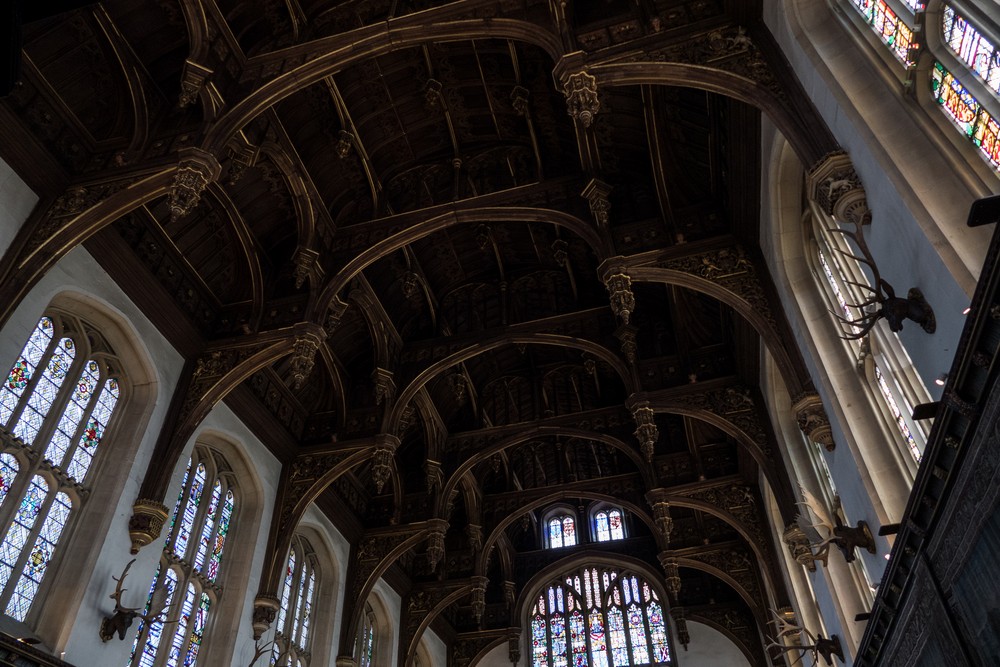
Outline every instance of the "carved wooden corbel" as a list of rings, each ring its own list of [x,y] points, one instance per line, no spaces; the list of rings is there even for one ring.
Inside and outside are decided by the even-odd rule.
[[[655,451],[655,447],[659,437],[658,428],[655,423],[655,414],[647,400],[636,400],[633,396],[628,403],[637,427],[634,433],[640,445],[641,450],[647,461],[651,462]]]
[[[602,279],[609,294],[612,311],[624,324],[628,324],[631,316],[635,309],[635,299],[631,287],[632,283],[624,257],[616,257],[604,262],[599,269]]]
[[[604,228],[608,227],[609,223],[610,200],[609,198],[612,191],[612,186],[598,179],[592,179],[580,194],[588,201],[590,211],[599,227]]]
[[[385,483],[391,475],[393,459],[400,442],[397,436],[390,434],[380,434],[377,438],[376,445],[373,449],[371,459],[371,473],[377,494],[381,492]]]
[[[202,194],[208,184],[217,180],[221,172],[221,166],[213,154],[199,148],[191,147],[180,150],[180,160],[175,174],[173,183],[169,190],[169,207],[171,214],[171,219],[175,221],[191,212],[198,204]]]
[[[600,108],[600,102],[598,97],[596,77],[588,73],[585,68],[585,55],[582,50],[564,55],[557,64],[553,74],[567,100],[567,113],[585,128],[590,128]]]
[[[653,511],[654,520],[667,545],[669,545],[671,535],[673,527],[673,520],[670,514],[670,504],[667,499],[669,496],[668,489],[658,488],[652,490],[645,495],[646,499]]]

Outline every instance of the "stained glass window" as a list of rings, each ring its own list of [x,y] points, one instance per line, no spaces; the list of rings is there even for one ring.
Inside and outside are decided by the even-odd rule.
[[[852,0],[854,6],[859,11],[871,28],[889,48],[898,60],[909,67],[915,65],[914,52],[918,46],[914,41],[913,33],[909,26],[890,8],[884,0]]]
[[[359,667],[371,667],[375,658],[378,642],[375,613],[370,603],[366,603],[362,626],[359,638]]]
[[[1000,50],[953,8],[945,3],[942,14],[942,37],[954,53],[988,86],[996,93],[1000,94]]]
[[[163,665],[167,667],[194,667],[197,663],[210,611],[218,602],[221,590],[215,583],[220,571],[227,534],[237,507],[237,495],[232,486],[232,474],[223,457],[214,450],[198,445],[188,463],[174,510],[159,570],[154,578],[147,601],[148,608],[158,587],[168,587],[171,598],[183,591],[180,603],[170,607],[166,623],[155,623],[147,627],[140,625],[128,665],[140,667]]]
[[[0,506],[4,511],[2,517],[3,540],[0,544],[0,604],[6,615],[19,621],[26,621],[36,594],[57,551],[58,543],[74,511],[74,502],[66,492],[76,483],[84,484],[96,450],[121,396],[118,363],[102,335],[84,322],[66,313],[54,312],[39,319],[0,390],[0,426],[12,447],[21,449],[25,455],[0,454]],[[11,488],[21,489],[16,501],[5,502]]]
[[[316,587],[316,557],[308,541],[300,536],[295,536],[289,554],[284,582],[282,588],[274,645],[271,656],[271,665],[298,665],[307,666],[310,653],[309,644],[309,631]]]
[[[931,85],[934,98],[946,114],[979,150],[995,169],[1000,170],[1000,124],[976,99],[957,78],[939,62],[935,62],[931,75]]]
[[[597,542],[604,542],[625,539],[623,521],[623,514],[621,510],[617,508],[602,508],[593,515],[594,534]]]
[[[567,546],[572,546],[578,543],[576,532],[575,517],[568,515],[560,515],[551,517],[547,523],[547,542],[548,548],[557,548]]]
[[[619,576],[615,570],[588,568],[563,577],[545,587],[537,599],[530,617],[532,667],[629,667],[643,665],[658,667],[673,665],[663,610],[657,594],[647,582],[635,575]]]

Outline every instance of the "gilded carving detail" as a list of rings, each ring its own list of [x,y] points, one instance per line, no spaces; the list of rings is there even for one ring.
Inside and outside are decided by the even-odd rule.
[[[149,499],[137,499],[133,506],[133,512],[128,524],[131,543],[130,553],[137,554],[141,548],[155,541],[160,535],[168,514],[168,508],[160,502]]]
[[[829,451],[834,451],[835,445],[831,427],[819,396],[815,394],[808,394],[796,401],[792,408],[795,414],[800,430],[812,441],[823,446]]]

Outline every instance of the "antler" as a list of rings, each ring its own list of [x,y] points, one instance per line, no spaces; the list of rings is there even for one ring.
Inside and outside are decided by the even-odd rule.
[[[829,231],[839,233],[852,240],[860,251],[861,256],[836,248],[837,252],[868,267],[873,275],[875,287],[863,282],[844,280],[845,284],[867,291],[872,295],[859,303],[847,303],[847,306],[858,309],[863,315],[855,319],[845,318],[834,312],[835,317],[842,323],[856,330],[852,333],[843,334],[842,339],[857,340],[867,335],[880,319],[886,315],[884,305],[888,300],[896,298],[891,285],[881,277],[878,267],[863,235],[863,225],[857,221],[850,223],[855,227],[853,231],[832,226]],[[874,306],[880,306],[876,311],[869,310]]]
[[[132,608],[124,607],[121,603],[121,595],[128,590],[123,587],[124,582],[131,567],[134,563],[136,559],[133,558],[125,567],[120,577],[118,578],[112,576],[112,579],[116,581],[116,591],[108,597],[115,601],[115,613],[122,613],[126,614],[137,613],[140,608]]]
[[[254,667],[259,658],[263,656],[270,648],[274,643],[274,641],[269,641],[261,645],[258,639],[255,643],[255,653],[248,667]]]

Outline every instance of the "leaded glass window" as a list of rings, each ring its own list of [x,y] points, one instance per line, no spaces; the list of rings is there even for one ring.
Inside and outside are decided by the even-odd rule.
[[[365,609],[365,613],[363,618],[358,647],[359,660],[358,661],[359,667],[372,667],[375,659],[378,643],[376,616],[371,604],[366,602]]]
[[[218,580],[228,535],[237,507],[237,494],[231,469],[220,454],[210,448],[197,446],[188,464],[172,517],[158,572],[154,578],[147,601],[147,612],[155,591],[161,587],[167,588],[170,611],[165,621],[151,624],[140,623],[133,645],[129,664],[133,667],[195,667],[205,635],[205,628],[211,611],[217,605],[222,592]]]
[[[533,667],[627,667],[645,665],[656,667],[673,666],[664,612],[659,596],[644,578],[610,569],[592,567],[576,571],[550,583],[539,592],[530,616],[530,653]]]
[[[1000,50],[950,5],[945,3],[942,14],[942,39],[961,60],[995,93],[1000,94]]]
[[[577,537],[575,517],[568,514],[553,515],[546,521],[546,541],[548,548],[557,548],[576,545],[578,541]]]
[[[604,542],[624,539],[625,537],[623,518],[623,512],[619,508],[611,507],[602,507],[593,513],[593,528],[595,541],[600,542]]]
[[[995,117],[986,110],[966,87],[949,71],[939,62],[935,62],[931,75],[931,88],[935,100],[950,119],[967,138],[971,141],[994,168],[1000,170],[1000,124]]]
[[[854,6],[871,28],[899,61],[908,66],[915,65],[914,53],[918,45],[915,42],[913,32],[905,20],[898,16],[888,5],[884,0],[851,0]]]
[[[26,622],[35,597],[56,554],[60,538],[73,514],[87,494],[92,463],[123,394],[122,378],[117,358],[99,332],[85,322],[69,314],[53,310],[38,321],[0,389],[0,477],[0,525],[4,529],[0,552],[0,603],[6,616]]]
[[[316,558],[308,541],[299,536],[295,536],[289,554],[281,596],[274,643],[270,664],[280,667],[307,667],[309,663],[310,629],[317,585]]]

